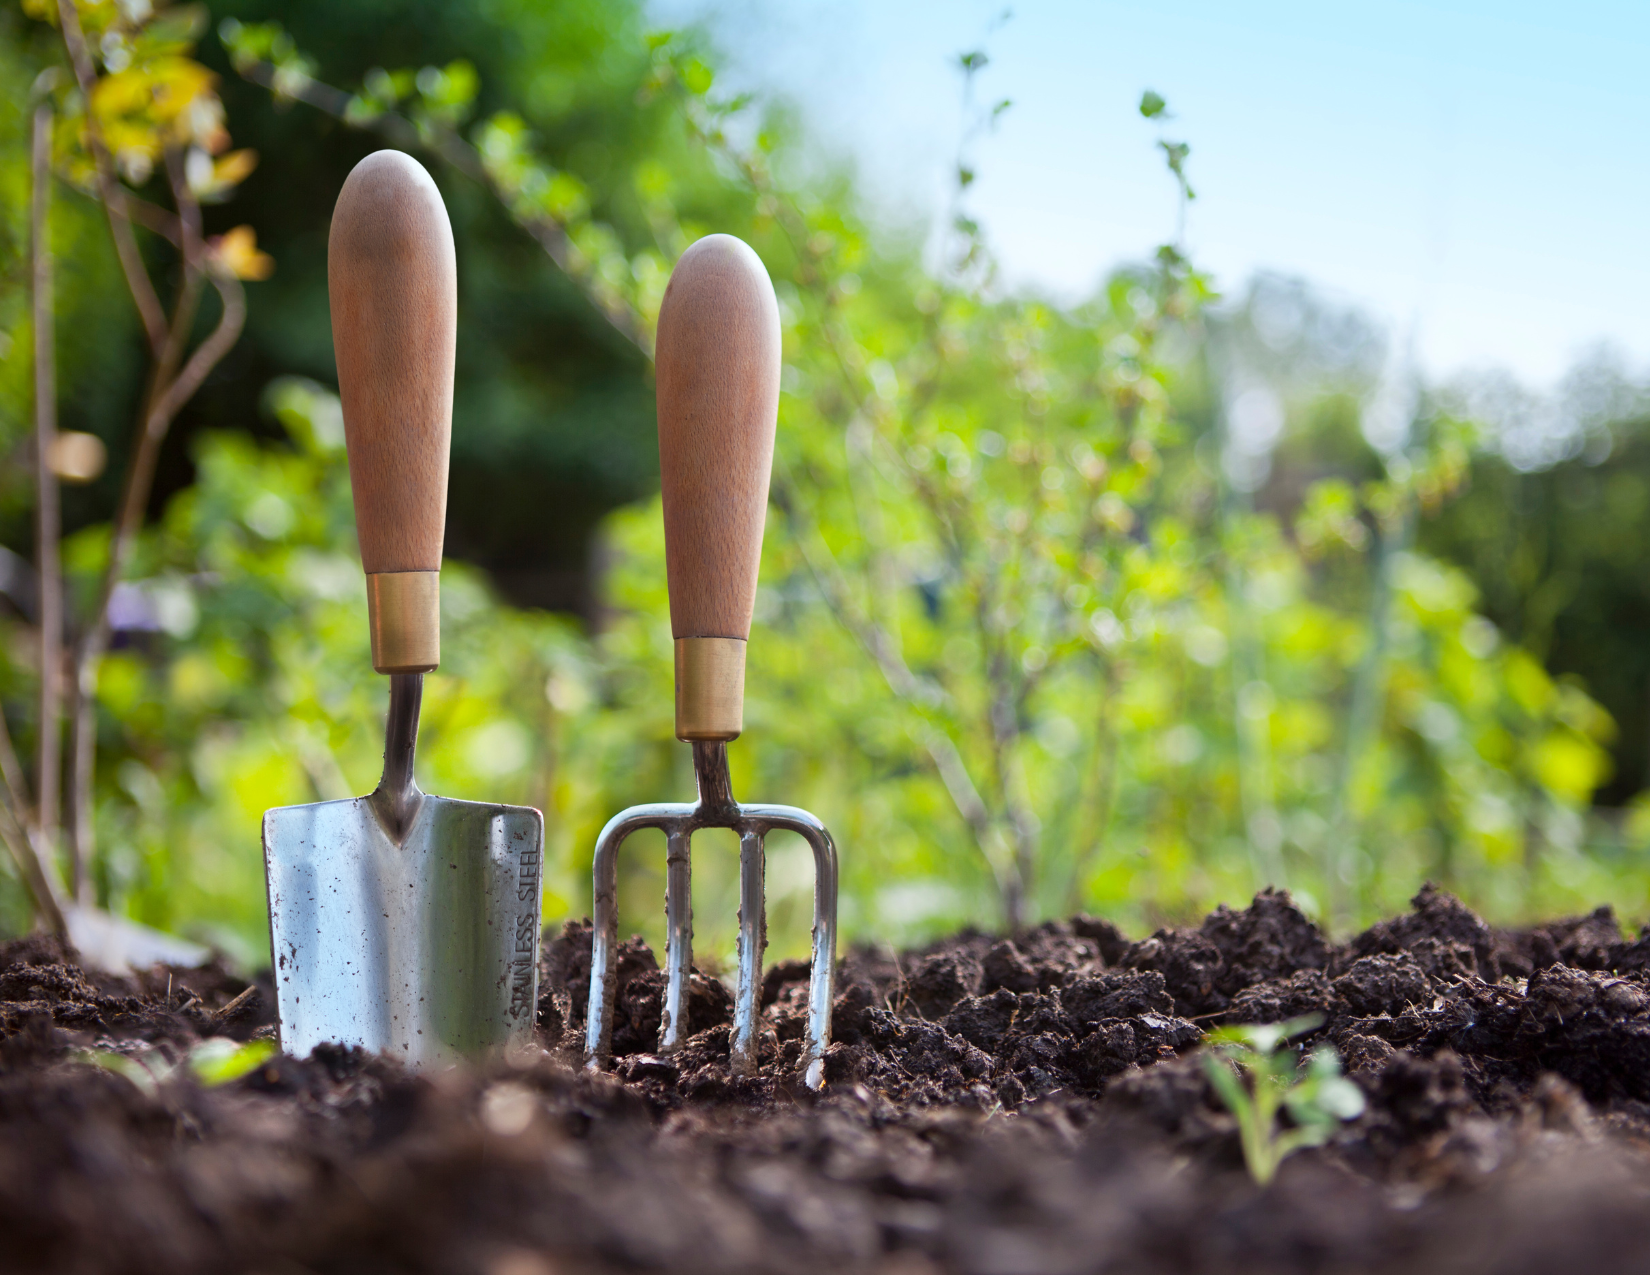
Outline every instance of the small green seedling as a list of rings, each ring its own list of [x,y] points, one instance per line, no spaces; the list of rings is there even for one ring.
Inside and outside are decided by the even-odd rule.
[[[179,1062],[170,1064],[158,1050],[133,1057],[107,1051],[82,1051],[76,1059],[122,1075],[147,1096],[156,1096],[160,1086],[173,1078],[185,1065],[203,1086],[214,1087],[227,1083],[256,1069],[276,1052],[275,1042],[268,1040],[257,1040],[242,1044],[226,1038],[214,1037],[200,1042]]]
[[[231,1082],[257,1069],[277,1052],[275,1041],[266,1039],[240,1043],[221,1037],[201,1041],[189,1054],[189,1064],[200,1083],[207,1087],[214,1087]]]
[[[1252,1178],[1263,1186],[1273,1178],[1282,1160],[1299,1148],[1325,1143],[1342,1121],[1356,1118],[1364,1109],[1363,1093],[1341,1074],[1338,1058],[1332,1046],[1323,1045],[1312,1051],[1302,1069],[1297,1050],[1278,1050],[1283,1042],[1320,1026],[1323,1016],[1312,1014],[1274,1025],[1226,1027],[1209,1034],[1210,1052],[1205,1055],[1205,1068],[1219,1096],[1238,1121],[1246,1165]],[[1288,1111],[1293,1126],[1279,1128],[1279,1109]]]

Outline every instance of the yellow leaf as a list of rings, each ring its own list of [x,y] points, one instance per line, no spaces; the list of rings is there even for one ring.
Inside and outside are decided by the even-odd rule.
[[[217,77],[200,63],[181,56],[152,57],[121,71],[105,75],[95,83],[90,97],[92,111],[114,147],[116,136],[123,137],[126,148],[157,154],[168,141],[195,140],[214,153],[227,145],[228,137],[222,126],[222,107],[212,90]]]
[[[215,161],[213,170],[214,184],[220,187],[236,185],[245,179],[256,167],[258,160],[257,152],[250,149],[240,149],[229,153]]]
[[[275,269],[273,258],[257,249],[255,231],[248,225],[241,225],[208,242],[209,247],[217,261],[239,279],[257,281],[267,279]]]
[[[108,124],[124,116],[140,111],[150,104],[154,96],[154,87],[149,76],[141,69],[129,69],[118,73],[108,74],[96,81],[91,92],[92,109],[102,123]]]

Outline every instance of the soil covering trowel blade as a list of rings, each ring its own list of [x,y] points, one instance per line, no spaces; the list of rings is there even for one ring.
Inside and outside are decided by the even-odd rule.
[[[392,678],[383,779],[369,797],[269,810],[263,828],[279,1030],[283,1049],[301,1057],[327,1041],[388,1053],[411,1066],[442,1065],[531,1041],[536,1012],[543,822],[538,810],[425,796],[413,776],[423,675],[439,664],[439,570],[442,556],[456,329],[456,271],[450,224],[436,187],[422,167],[401,152],[380,151],[360,162],[346,181],[333,216],[328,258],[333,328],[359,539],[366,576],[373,667]]]

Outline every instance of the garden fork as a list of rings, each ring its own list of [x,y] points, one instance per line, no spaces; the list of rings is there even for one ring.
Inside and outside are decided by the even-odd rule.
[[[667,835],[666,912],[666,987],[658,1052],[669,1055],[683,1042],[692,935],[690,840],[695,831],[708,827],[732,828],[741,838],[737,989],[730,1056],[735,1075],[754,1072],[765,931],[764,837],[774,829],[798,832],[812,848],[815,871],[814,917],[807,1046],[801,1065],[807,1086],[823,1085],[823,1057],[830,1035],[835,952],[837,856],[830,834],[815,816],[791,806],[738,804],[732,796],[725,745],[742,731],[745,656],[755,597],[777,415],[782,340],[777,305],[765,268],[753,250],[735,237],[712,234],[684,252],[672,275],[659,315],[656,354],[658,413],[667,574],[675,649],[676,736],[692,745],[699,801],[635,806],[613,817],[598,837],[594,858],[594,929],[586,1046],[586,1066],[600,1068],[609,1054],[616,992],[617,854],[624,840],[640,828],[659,828]]]

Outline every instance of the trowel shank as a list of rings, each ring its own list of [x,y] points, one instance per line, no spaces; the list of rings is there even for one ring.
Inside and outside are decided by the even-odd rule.
[[[423,674],[395,674],[390,676],[390,702],[387,716],[384,768],[379,785],[369,798],[387,834],[397,842],[403,840],[414,822],[424,798],[414,776],[417,738],[423,686]]]

